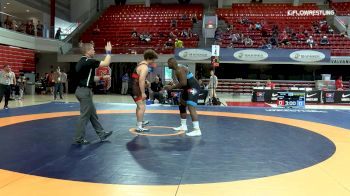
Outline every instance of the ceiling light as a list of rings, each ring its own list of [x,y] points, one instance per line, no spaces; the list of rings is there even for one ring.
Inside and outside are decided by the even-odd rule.
[[[5,4],[10,5],[9,1],[8,3]]]
[[[26,10],[26,12],[29,12],[29,10]]]

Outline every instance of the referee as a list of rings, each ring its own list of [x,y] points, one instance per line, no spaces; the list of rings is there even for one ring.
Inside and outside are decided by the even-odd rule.
[[[93,58],[95,54],[94,46],[89,43],[84,43],[81,48],[81,51],[83,55],[75,67],[79,83],[77,88],[75,94],[80,104],[80,117],[74,141],[74,144],[82,145],[90,143],[84,139],[85,135],[87,121],[88,123],[89,119],[97,134],[103,142],[104,140],[112,134],[112,131],[108,132],[104,131],[103,127],[98,120],[98,118],[92,97],[93,96],[92,89],[94,83],[95,69],[99,67],[109,66],[111,59],[111,55],[112,47],[110,42],[107,42],[107,45],[105,46],[106,54],[107,54],[104,60],[100,62],[94,59]],[[103,76],[106,78],[110,78],[110,76]]]

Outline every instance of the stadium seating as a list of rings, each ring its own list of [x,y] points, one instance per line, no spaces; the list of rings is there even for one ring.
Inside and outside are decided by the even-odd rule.
[[[350,2],[335,2],[331,4],[332,9],[334,9],[336,13],[336,15],[343,16],[350,16]]]
[[[33,50],[19,48],[10,46],[0,45],[0,65],[6,65],[6,64],[10,65],[13,72],[17,75],[19,74],[19,71],[35,71],[35,54]]]
[[[253,29],[249,29],[249,25],[240,23],[239,20],[246,18],[254,24],[257,22],[261,22],[265,23],[265,26],[269,35],[271,35],[272,31],[271,29],[273,25],[277,25],[280,33],[287,27],[294,30],[296,33],[305,30],[312,36],[317,45],[312,48],[315,49],[331,49],[332,55],[335,56],[346,56],[350,55],[350,40],[335,33],[331,34],[323,31],[319,34],[313,33],[312,24],[313,22],[317,22],[325,20],[324,16],[288,16],[288,10],[320,10],[315,4],[308,3],[300,6],[293,6],[290,4],[233,4],[233,8],[229,9],[217,9],[218,18],[225,21],[225,22],[234,26],[233,32],[238,32],[247,36],[249,35],[254,42],[253,46],[246,46],[240,42],[231,45],[235,48],[245,48],[249,47],[253,48],[257,48],[261,47],[263,43],[263,39],[261,31]],[[299,43],[295,41],[290,41],[291,45],[279,45],[280,48],[303,49],[307,49],[311,48],[305,42]],[[221,35],[219,43],[222,47],[227,47],[231,44],[230,33],[226,32]],[[322,36],[327,36],[329,40],[330,45],[320,45],[319,42]]]
[[[152,5],[152,7],[145,7],[142,5],[126,5],[124,6],[110,6],[100,17],[95,23],[90,26],[88,30],[84,32],[80,39],[84,42],[88,42],[93,41],[97,52],[104,52],[103,49],[106,41],[111,41],[115,49],[112,53],[122,54],[139,53],[143,53],[144,49],[149,48],[154,48],[159,53],[167,54],[169,53],[173,53],[173,49],[167,49],[163,46],[169,38],[169,32],[175,30],[171,28],[171,20],[176,19],[177,21],[177,28],[180,33],[184,29],[192,28],[193,26],[192,21],[190,16],[195,13],[199,21],[202,17],[203,11],[203,5]],[[147,43],[131,36],[134,27],[138,33],[146,33],[151,35],[151,41]],[[198,36],[194,36],[190,38],[180,38],[183,42],[185,47],[190,48],[197,47],[198,41]],[[98,24],[100,31],[99,33],[94,33],[94,30]],[[185,14],[189,17],[185,21],[181,18]]]

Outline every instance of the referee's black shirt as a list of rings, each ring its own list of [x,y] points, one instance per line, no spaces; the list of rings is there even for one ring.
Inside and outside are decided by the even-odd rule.
[[[101,62],[94,59],[91,59],[85,56],[83,56],[78,62],[75,68],[77,73],[79,83],[78,84],[79,87],[87,87],[92,88],[94,84],[95,69],[99,67],[100,63]],[[91,71],[91,75],[90,73]],[[90,74],[90,78],[89,76]]]

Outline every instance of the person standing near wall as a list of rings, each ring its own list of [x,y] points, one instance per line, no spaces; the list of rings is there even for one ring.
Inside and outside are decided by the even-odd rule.
[[[218,85],[218,79],[214,72],[214,70],[211,70],[210,73],[211,77],[210,75],[210,78],[208,86],[209,94],[210,98],[216,97],[216,89]]]
[[[58,67],[56,71],[53,75],[54,87],[54,100],[58,99],[57,98],[57,93],[59,93],[60,99],[63,99],[62,94],[62,90],[63,92],[62,87],[63,89],[62,80],[62,73],[60,72],[60,68]]]
[[[11,70],[10,65],[4,65],[3,69],[4,70],[0,71],[0,103],[1,103],[4,96],[5,96],[5,100],[4,109],[9,109],[8,106],[8,102],[10,97],[11,87],[11,83],[17,84],[16,83],[15,75]]]
[[[129,77],[127,71],[122,77],[122,88],[121,93],[122,95],[126,95],[128,91],[128,89]]]

